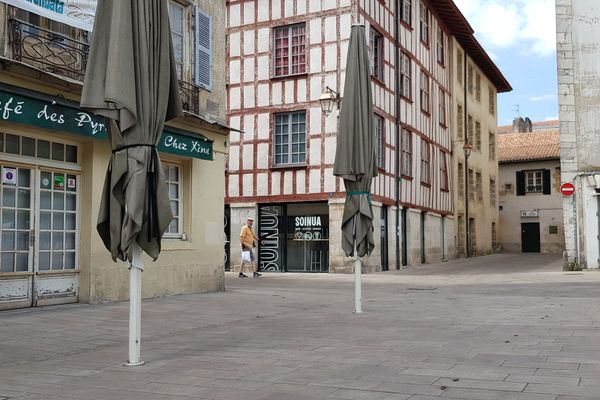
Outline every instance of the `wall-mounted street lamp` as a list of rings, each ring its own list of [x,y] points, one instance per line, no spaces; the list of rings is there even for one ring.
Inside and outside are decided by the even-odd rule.
[[[465,143],[463,146],[463,149],[465,157],[466,158],[468,159],[470,157],[472,149],[473,146],[469,143]]]
[[[325,90],[320,97],[319,101],[320,101],[321,108],[326,117],[329,116],[335,105],[339,111],[340,106],[341,98],[339,93],[327,86]]]

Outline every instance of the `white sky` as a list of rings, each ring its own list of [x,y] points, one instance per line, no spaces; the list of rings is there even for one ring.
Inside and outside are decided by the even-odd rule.
[[[540,56],[550,56],[554,54],[556,41],[555,26],[554,0],[454,0],[472,26],[480,40],[487,50],[517,48],[522,52]]]

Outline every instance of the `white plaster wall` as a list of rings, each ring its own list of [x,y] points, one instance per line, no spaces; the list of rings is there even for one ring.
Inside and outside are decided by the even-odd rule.
[[[500,220],[497,226],[498,240],[505,252],[521,252],[521,223],[533,222],[540,222],[540,244],[542,253],[562,253],[564,249],[564,232],[562,203],[563,197],[559,191],[561,180],[559,166],[559,160],[553,161],[542,161],[531,163],[501,164],[498,183],[499,191]],[[547,169],[551,171],[551,195],[546,195],[539,193],[516,196],[516,172],[529,169]],[[529,211],[531,210],[539,210],[539,217],[521,217],[521,211]],[[558,226],[558,234],[549,234],[549,226]],[[506,189],[510,183],[511,189]]]

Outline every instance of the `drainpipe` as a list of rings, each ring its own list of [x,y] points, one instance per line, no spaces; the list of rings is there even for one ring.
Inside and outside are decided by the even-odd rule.
[[[395,143],[396,147],[395,158],[395,193],[396,213],[395,218],[396,238],[395,242],[396,262],[396,270],[401,270],[400,256],[400,153],[401,151],[400,136],[401,123],[400,118],[400,64],[400,40],[399,40],[401,0],[397,0],[396,3],[395,28],[395,82],[395,95],[396,103],[395,112],[396,116],[395,133]]]
[[[465,254],[467,258],[471,256],[471,242],[469,214],[469,192],[468,169],[468,157],[465,152],[465,159],[464,161],[465,165],[464,171],[465,187],[465,222],[466,244]],[[467,70],[468,58],[466,50],[464,52],[464,127],[464,142],[465,144],[469,143],[468,130],[468,94],[467,89],[468,83]]]

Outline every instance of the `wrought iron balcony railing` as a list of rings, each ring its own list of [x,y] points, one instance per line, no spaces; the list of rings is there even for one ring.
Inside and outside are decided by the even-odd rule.
[[[181,102],[183,110],[196,114],[200,114],[199,103],[200,87],[188,82],[180,80],[179,83],[179,89]]]
[[[16,19],[9,19],[9,37],[13,59],[27,63],[44,70],[78,80],[83,81],[89,52],[89,45],[68,37]]]
[[[12,18],[9,21],[10,44],[12,51],[12,56],[14,60],[25,62],[37,68],[80,81],[84,80],[89,51],[89,45],[52,31]],[[196,114],[200,114],[199,103],[200,87],[179,79],[179,90],[183,109]]]

